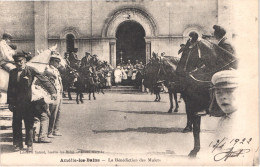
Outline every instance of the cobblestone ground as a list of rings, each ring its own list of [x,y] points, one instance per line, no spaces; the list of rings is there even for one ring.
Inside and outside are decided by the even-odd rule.
[[[196,159],[189,161],[187,156],[193,146],[193,138],[192,133],[180,133],[186,124],[186,117],[184,103],[180,102],[180,108],[178,113],[168,114],[169,104],[168,94],[162,94],[162,102],[154,102],[155,95],[145,94],[147,93],[131,94],[105,93],[105,95],[101,94],[97,94],[97,100],[86,100],[88,94],[85,94],[84,104],[76,104],[75,100],[69,101],[66,97],[63,101],[61,120],[61,132],[64,136],[54,138],[51,143],[46,144],[40,143],[34,143],[34,151],[31,155],[24,152],[13,152],[12,147],[12,130],[11,126],[12,120],[12,113],[8,110],[6,105],[2,104],[0,114],[1,124],[1,158],[2,164],[9,164],[40,165],[44,164],[57,165],[68,165],[72,164],[81,165],[125,165],[133,165],[133,163],[140,165],[148,164],[153,165],[162,165],[166,164],[170,165],[185,164],[193,165],[197,163],[200,164],[203,157],[207,154],[208,146],[212,140],[214,135],[214,130],[217,124],[218,118],[206,116],[202,117],[201,134],[201,151]],[[114,159],[118,157],[129,158],[133,158],[130,163],[126,158],[123,163]],[[79,163],[82,157],[86,162]],[[63,164],[62,160],[70,161]]]

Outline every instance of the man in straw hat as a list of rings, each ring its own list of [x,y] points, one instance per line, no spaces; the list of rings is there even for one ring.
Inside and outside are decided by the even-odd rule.
[[[33,150],[33,129],[34,117],[33,106],[31,101],[32,97],[32,90],[31,88],[33,80],[37,77],[45,88],[51,95],[52,98],[54,98],[56,93],[55,89],[49,80],[42,75],[34,68],[26,65],[26,59],[27,55],[21,52],[19,52],[13,56],[15,62],[16,68],[10,71],[8,88],[7,95],[7,102],[9,105],[9,110],[13,112],[13,122],[12,126],[13,130],[13,143],[15,151],[19,151],[19,150],[23,149],[22,128],[22,119],[24,119],[25,128],[26,134],[25,144],[27,145],[27,151],[32,152]]]
[[[59,64],[61,60],[61,56],[57,53],[52,53],[52,54],[49,61],[49,65],[46,66],[44,73],[44,75],[48,76],[54,83],[54,85],[57,91],[57,99],[55,104],[50,104],[50,109],[51,115],[49,123],[48,136],[49,138],[53,138],[55,136],[62,136],[62,135],[59,130],[60,114],[63,89],[62,81],[60,73],[57,68],[58,68],[60,64]]]

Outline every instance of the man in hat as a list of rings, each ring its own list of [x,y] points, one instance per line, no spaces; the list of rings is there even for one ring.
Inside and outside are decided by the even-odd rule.
[[[76,60],[80,61],[77,55],[78,49],[79,48],[74,48],[73,52],[71,52],[75,60]]]
[[[65,52],[64,54],[64,58],[68,66],[70,66],[69,56],[69,52]]]
[[[91,56],[89,52],[85,52],[85,56],[81,59],[81,67],[85,67],[90,65],[90,62]]]
[[[90,60],[90,65],[93,69],[93,73],[96,74],[96,67],[99,66],[99,62],[98,57],[96,54],[93,54],[91,59]]]
[[[79,70],[79,64],[81,60],[79,60],[77,55],[78,49],[79,48],[74,48],[73,52],[70,52],[69,58],[68,59],[70,63],[70,65],[72,68],[77,70],[78,68]]]
[[[219,46],[227,51],[232,54],[235,54],[235,51],[233,47],[230,43],[225,35],[226,35],[226,31],[223,27],[216,25],[213,26],[214,32],[214,36],[218,42],[218,46]]]
[[[46,66],[44,73],[44,75],[48,76],[54,83],[54,85],[57,91],[57,97],[56,104],[50,104],[50,109],[51,115],[49,123],[48,136],[49,138],[53,138],[55,136],[62,136],[62,135],[59,131],[60,114],[62,98],[63,89],[62,80],[60,74],[60,73],[57,68],[59,67],[59,62],[60,64],[61,59],[60,55],[56,54],[52,54],[49,61],[49,65]]]
[[[0,42],[0,66],[4,69],[9,72],[10,70],[15,68],[15,66],[11,63],[9,62],[13,62],[13,58],[11,57],[15,54],[15,50],[10,47],[9,44],[12,38],[12,36],[10,34],[6,33],[4,33],[1,41]]]
[[[31,87],[34,79],[36,77],[40,80],[42,84],[51,95],[52,98],[55,98],[56,91],[51,82],[46,78],[42,75],[34,68],[26,65],[26,57],[27,55],[21,52],[19,52],[13,56],[15,63],[16,68],[10,71],[9,79],[9,83],[7,93],[7,102],[9,105],[9,110],[13,112],[13,125],[12,123],[13,131],[13,144],[16,152],[23,149],[22,128],[22,119],[24,119],[26,134],[25,144],[27,145],[27,150],[31,152],[33,148],[32,149],[33,143],[33,129],[34,117],[33,106],[31,101],[32,95],[32,91]]]

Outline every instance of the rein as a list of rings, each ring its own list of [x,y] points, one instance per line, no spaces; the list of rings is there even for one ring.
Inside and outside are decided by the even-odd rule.
[[[217,72],[222,70],[224,68],[233,63],[237,61],[238,60],[234,60],[225,65],[219,68],[218,69],[211,72],[200,74],[196,74],[201,76],[204,75],[209,74],[213,74]],[[212,82],[210,81],[206,81],[200,80],[195,78],[192,73],[193,73],[199,70],[199,69],[203,69],[201,68],[196,68],[196,69],[190,72],[189,71],[189,76],[195,80],[199,82]]]
[[[217,69],[213,71],[201,74],[196,74],[200,76],[209,74],[210,75],[215,73],[219,71],[233,63],[237,61],[237,59],[236,59],[232,61]],[[193,71],[189,72],[189,76],[193,79],[198,82],[209,83],[211,83],[211,81],[206,81],[197,79],[193,76],[193,72],[194,73],[200,69],[201,69],[206,66],[204,65],[206,64],[203,65],[199,68],[194,69]],[[200,48],[198,44],[197,46],[198,48],[199,58],[201,58]],[[189,57],[189,55],[187,60],[188,62]],[[228,52],[227,50],[226,52]],[[229,54],[231,54],[230,52]]]

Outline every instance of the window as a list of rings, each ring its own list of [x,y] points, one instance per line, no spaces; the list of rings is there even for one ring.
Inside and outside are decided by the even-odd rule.
[[[75,37],[71,34],[68,34],[66,37],[67,51],[68,52],[72,52],[74,49],[74,41]]]

